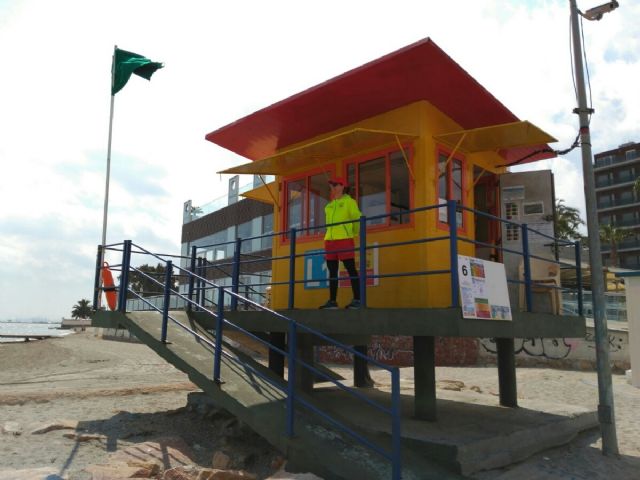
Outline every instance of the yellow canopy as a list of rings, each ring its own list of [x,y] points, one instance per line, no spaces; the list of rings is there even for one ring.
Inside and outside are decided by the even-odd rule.
[[[224,170],[218,173],[233,174],[266,174],[285,175],[297,169],[321,164],[341,157],[353,155],[373,148],[396,142],[400,143],[417,138],[417,135],[397,132],[376,130],[361,128],[357,128],[278,153],[266,158]]]
[[[534,146],[558,141],[556,139],[528,121],[509,123],[447,133],[433,136],[436,140],[462,150],[468,153],[473,153],[487,151],[495,151],[514,148]]]
[[[277,186],[275,181],[256,188],[240,194],[241,196],[258,201],[269,204],[277,204],[276,197],[277,199]]]

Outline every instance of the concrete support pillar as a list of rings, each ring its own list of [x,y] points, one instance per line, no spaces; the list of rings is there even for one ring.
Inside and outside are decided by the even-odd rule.
[[[415,418],[423,420],[432,421],[436,421],[436,391],[435,368],[435,339],[431,336],[413,336],[414,363],[414,406]]]
[[[500,405],[510,407],[517,407],[517,391],[516,374],[515,359],[514,338],[496,338],[498,371],[499,381],[499,389]]]

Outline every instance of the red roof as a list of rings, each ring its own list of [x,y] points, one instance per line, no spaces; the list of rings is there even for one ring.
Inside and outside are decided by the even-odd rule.
[[[206,139],[247,158],[257,160],[273,155],[280,149],[307,139],[420,100],[428,101],[459,124],[464,130],[518,121],[519,119],[453,60],[430,39],[426,38],[338,76],[249,115],[206,135]],[[547,145],[518,149],[517,155],[506,155],[507,164]],[[554,156],[549,154],[539,154],[527,159],[524,163]]]

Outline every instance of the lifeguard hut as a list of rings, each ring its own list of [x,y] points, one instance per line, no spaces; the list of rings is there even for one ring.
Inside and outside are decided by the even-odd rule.
[[[538,303],[553,306],[533,312],[532,272],[541,263],[541,270],[560,270],[559,262],[535,255],[531,238],[537,236],[553,246],[553,228],[538,232],[513,221],[513,211],[502,212],[500,178],[512,166],[556,156],[548,144],[557,140],[528,121],[521,121],[442,50],[427,38],[281,101],[208,134],[205,138],[250,160],[245,164],[221,171],[230,174],[275,175],[276,180],[243,195],[274,204],[274,234],[273,239],[271,308],[288,312],[304,321],[331,335],[413,335],[416,373],[416,416],[423,418],[435,418],[434,336],[497,338],[502,405],[516,405],[515,367],[513,352],[513,337],[581,336],[585,328],[582,317],[565,317],[558,323],[560,284],[542,278],[537,286],[553,301]],[[346,177],[363,215],[358,250],[363,302],[366,308],[356,312],[320,312],[316,310],[327,298],[327,280],[323,265],[324,207],[329,199],[328,177]],[[488,320],[465,318],[460,307],[458,255],[507,263],[507,277],[512,276],[510,321],[494,321],[505,315],[487,316]],[[261,325],[262,312],[238,312],[230,317],[246,326]],[[349,302],[350,288],[342,288],[337,303]],[[547,188],[552,192],[551,177],[546,176]],[[341,283],[348,284],[345,271]]]
[[[521,121],[449,57],[429,38],[383,57],[259,111],[207,135],[207,139],[252,161],[222,173],[276,175],[276,181],[243,195],[274,203],[274,230],[285,232],[295,227],[297,253],[323,249],[324,207],[329,197],[327,178],[335,175],[347,178],[364,216],[369,217],[366,234],[368,245],[406,242],[402,248],[367,249],[367,263],[370,275],[447,269],[449,246],[446,242],[408,244],[413,240],[438,237],[449,233],[446,207],[420,212],[410,212],[415,208],[455,201],[457,208],[457,234],[460,239],[472,239],[485,244],[459,243],[460,254],[501,258],[500,246],[502,235],[500,223],[487,217],[478,217],[465,207],[500,217],[500,177],[514,161],[520,164],[556,156],[546,143],[557,141],[530,122]],[[381,277],[370,277],[367,307],[438,307],[450,305],[451,286],[440,277],[425,275],[385,280]],[[315,308],[326,300],[326,291],[318,287],[322,258],[297,257],[295,272],[306,272],[305,280],[317,280],[295,285],[295,308]],[[290,272],[286,262],[273,262],[272,306],[277,309],[288,307],[289,294],[286,285]],[[290,254],[289,234],[274,237],[273,257]]]

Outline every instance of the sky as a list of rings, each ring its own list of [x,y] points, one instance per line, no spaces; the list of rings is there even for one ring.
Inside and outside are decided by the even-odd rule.
[[[83,298],[92,299],[96,249],[101,240],[109,122],[111,61],[114,45],[166,64],[149,82],[136,76],[115,96],[112,145],[107,244],[129,239],[152,251],[177,254],[180,250],[183,203],[190,199],[199,206],[225,194],[228,178],[215,173],[246,160],[203,139],[207,133],[296,93],[428,36],[515,114],[555,136],[560,142],[551,146],[560,150],[569,146],[577,134],[578,118],[572,111],[577,105],[572,78],[568,0],[399,0],[247,1],[81,0],[0,0],[0,166],[0,320],[40,317],[55,320],[69,316],[74,303]],[[583,22],[594,112],[591,123],[593,150],[597,153],[640,138],[640,1],[619,0],[620,8],[597,22]],[[580,150],[563,157],[528,165],[525,169],[553,169],[557,197],[585,212]],[[582,11],[597,5],[602,1],[579,0]]]

